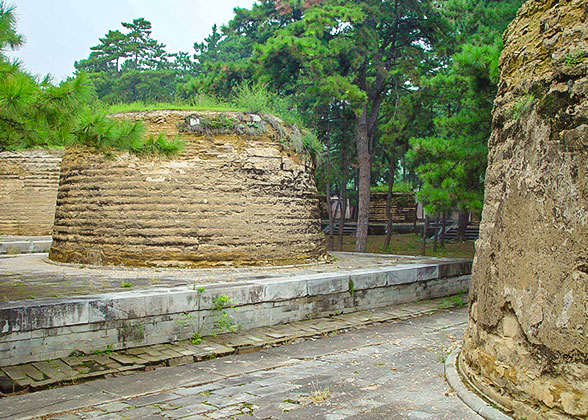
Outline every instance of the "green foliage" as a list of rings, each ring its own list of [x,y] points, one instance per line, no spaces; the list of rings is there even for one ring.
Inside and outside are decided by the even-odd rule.
[[[95,355],[110,355],[113,351],[113,346],[112,344],[108,344],[104,350],[96,350],[92,352]]]
[[[313,131],[304,127],[305,123],[298,112],[294,103],[288,98],[281,97],[269,89],[267,85],[260,83],[252,84],[245,81],[235,87],[233,91],[233,102],[239,108],[248,110],[250,112],[270,114],[278,117],[293,128],[292,132],[287,139],[291,148],[298,153],[308,152],[315,157],[319,156],[322,149],[322,145]],[[280,132],[279,123],[274,121],[270,118],[265,118],[265,120]]]
[[[478,2],[467,0],[448,0],[441,11],[450,21],[454,29],[454,40],[439,51],[451,55],[446,58],[448,64],[439,67],[423,77],[420,83],[423,91],[429,91],[431,103],[429,129],[411,139],[406,157],[410,167],[417,173],[421,186],[417,199],[425,205],[426,212],[433,216],[456,208],[465,211],[481,212],[483,197],[483,186],[487,155],[487,144],[491,131],[491,114],[498,81],[498,60],[502,46],[500,35],[521,5],[522,0],[510,0],[499,3],[488,0]],[[522,104],[513,108],[513,117],[519,114],[526,105]]]
[[[183,143],[177,139],[167,139],[162,133],[158,136],[146,136],[144,124],[137,122],[124,121],[119,121],[107,118],[103,112],[87,112],[80,116],[78,125],[73,129],[72,133],[75,138],[76,143],[97,148],[104,151],[117,150],[124,150],[132,152],[136,154],[163,154],[169,156],[173,156],[183,149]]]
[[[259,83],[252,85],[249,81],[244,81],[233,89],[233,93],[235,105],[239,108],[244,109],[251,113],[270,112],[273,108],[272,99],[275,99],[273,94],[271,94],[266,85]]]
[[[81,72],[95,73],[106,72],[113,73],[131,71],[154,70],[173,70],[190,71],[193,67],[193,63],[186,52],[181,52],[174,54],[168,54],[165,50],[165,45],[158,42],[151,37],[152,27],[151,23],[143,18],[139,18],[129,22],[120,23],[126,29],[124,33],[119,30],[109,30],[103,38],[99,38],[98,45],[91,47],[91,52],[88,58],[77,61],[74,65],[77,70]]]
[[[467,291],[460,290],[456,295],[449,296],[445,298],[440,302],[439,306],[441,309],[456,308],[461,308],[467,306],[468,302],[467,301]]]
[[[569,53],[565,56],[565,61],[566,65],[570,66],[574,66],[581,63],[584,59],[588,57],[588,52],[584,51],[580,49],[578,49],[574,51]]]
[[[80,74],[55,86],[48,77],[40,81],[22,71],[17,64],[9,62],[4,55],[0,53],[0,150],[10,150],[35,147],[52,147],[67,146],[76,143],[97,148],[106,152],[114,149],[125,150],[140,154],[160,153],[170,155],[177,153],[183,145],[176,140],[167,140],[162,136],[145,138],[144,129],[140,123],[119,122],[106,118],[105,113],[92,104],[96,97],[94,87],[86,74]],[[15,32],[15,23],[13,9],[6,7],[4,2],[0,2],[0,49],[17,45],[20,38]]]
[[[238,330],[239,325],[233,323],[232,318],[227,311],[227,309],[234,309],[235,303],[231,300],[225,295],[218,295],[213,298],[212,304],[215,318],[214,323],[214,327],[218,329],[220,333],[225,332],[233,332]]]
[[[128,70],[117,72],[108,72],[108,71],[88,73],[88,76],[96,89],[97,95],[100,100],[106,103],[111,104],[122,102],[128,103],[137,101],[150,102],[166,102],[175,101],[177,94],[176,90],[179,84],[187,80],[189,76],[175,70],[164,69],[152,70],[148,69],[144,70],[128,69]]]

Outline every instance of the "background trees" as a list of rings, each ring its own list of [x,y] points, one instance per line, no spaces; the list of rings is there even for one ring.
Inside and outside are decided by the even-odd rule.
[[[79,72],[88,72],[100,99],[108,103],[142,101],[148,102],[169,101],[195,103],[204,95],[232,102],[237,88],[259,86],[275,95],[271,101],[299,117],[299,121],[312,128],[322,142],[322,159],[318,173],[321,189],[352,198],[359,210],[356,250],[364,250],[368,224],[369,190],[374,187],[390,191],[399,186],[416,191],[428,214],[434,217],[457,208],[464,213],[481,211],[487,142],[491,128],[491,109],[497,81],[497,61],[502,47],[501,34],[523,0],[401,0],[385,1],[301,0],[283,1],[261,0],[248,9],[236,8],[233,20],[221,27],[214,26],[211,33],[203,42],[194,44],[194,54],[166,52],[164,45],[151,38],[151,24],[143,18],[122,24],[123,30],[109,30],[87,57],[75,64]]]
[[[8,48],[17,48],[22,42],[22,37],[16,33],[16,22],[13,8],[0,1],[0,151],[36,147],[58,147],[78,142],[104,150],[115,148],[128,150],[138,153],[150,153],[159,152],[172,154],[178,151],[181,146],[178,142],[160,137],[145,138],[143,126],[138,123],[119,122],[105,118],[105,111],[99,108],[95,102],[96,94],[93,86],[85,74],[80,74],[64,81],[57,85],[52,83],[50,77],[39,79],[23,71],[17,62],[12,62],[4,55]],[[111,56],[106,56],[107,49],[103,49],[105,67],[116,67]]]
[[[99,38],[99,43],[91,48],[91,53],[87,58],[77,61],[74,65],[78,73],[87,73],[90,80],[95,86],[98,98],[107,103],[131,102],[138,101],[151,102],[174,101],[179,84],[185,82],[195,70],[195,63],[187,52],[167,53],[164,45],[151,37],[151,23],[143,18],[138,18],[129,23],[120,23],[125,31],[115,30],[109,30],[103,38]]]

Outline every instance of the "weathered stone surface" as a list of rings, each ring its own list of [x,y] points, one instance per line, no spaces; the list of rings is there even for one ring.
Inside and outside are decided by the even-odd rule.
[[[50,235],[52,230],[59,179],[60,164],[63,151],[59,150],[33,149],[35,150],[7,151],[0,153],[0,201],[2,205],[2,212],[0,212],[0,234],[7,235]]]
[[[204,291],[199,292],[199,283],[166,287],[57,299],[32,299],[10,302],[0,302],[0,366],[65,357],[74,350],[91,353],[108,349],[115,350],[159,344],[189,338],[199,329],[204,335],[218,331],[214,324],[220,313],[214,309],[213,299],[224,294],[235,306],[226,310],[232,324],[238,325],[241,331],[261,327],[326,316],[359,308],[368,309],[452,295],[468,289],[470,266],[457,259],[451,276],[441,276],[438,267],[450,265],[449,260],[416,260],[410,276],[410,264],[404,264],[399,272],[393,264],[387,266],[378,264],[378,268],[308,274],[284,273],[283,277],[247,279],[243,281],[203,284]],[[116,361],[123,364],[162,363],[170,358],[182,358],[183,353],[166,354],[159,346],[139,353],[128,352],[145,361],[129,360]],[[436,274],[431,279],[416,275],[419,271]],[[370,256],[363,256],[365,268],[369,268]],[[281,295],[277,293],[280,289],[286,291]],[[103,360],[96,363],[109,365]],[[132,272],[148,269],[133,269]]]
[[[500,60],[501,79],[495,105],[486,184],[485,203],[472,280],[470,318],[461,359],[464,372],[485,392],[502,404],[512,408],[518,416],[536,419],[585,418],[588,414],[588,128],[588,11],[585,1],[575,0],[565,2],[530,0],[523,6],[505,34],[505,47]]]
[[[151,134],[163,133],[183,139],[187,147],[176,159],[135,157],[125,153],[108,158],[89,149],[74,148],[67,150],[63,160],[52,248],[49,257],[56,261],[106,265],[197,267],[232,264],[237,265],[295,263],[319,259],[325,255],[324,239],[321,233],[318,211],[318,196],[314,180],[314,166],[311,159],[285,148],[280,140],[285,128],[265,121],[252,121],[251,116],[238,113],[196,113],[192,111],[153,111],[121,114],[115,117],[144,121]]]

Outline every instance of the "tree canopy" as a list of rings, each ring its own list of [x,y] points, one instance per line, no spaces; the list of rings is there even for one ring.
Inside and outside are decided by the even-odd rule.
[[[59,98],[59,93],[85,86],[84,79],[95,87],[97,101],[112,104],[133,102],[191,104],[228,102],[260,111],[278,111],[311,128],[320,141],[320,161],[316,180],[323,191],[351,197],[357,209],[358,228],[356,250],[363,251],[369,221],[367,217],[370,187],[393,191],[395,185],[417,192],[429,215],[434,216],[456,209],[476,213],[481,211],[488,140],[491,128],[491,111],[497,83],[497,64],[502,46],[501,35],[523,0],[394,0],[390,1],[364,0],[352,2],[341,0],[259,0],[249,9],[235,8],[233,19],[226,25],[213,27],[209,36],[193,45],[195,51],[171,53],[151,35],[151,23],[142,17],[107,31],[90,50],[89,56],[74,63],[79,75],[58,88],[38,88]],[[3,48],[19,44],[18,35],[9,33]]]

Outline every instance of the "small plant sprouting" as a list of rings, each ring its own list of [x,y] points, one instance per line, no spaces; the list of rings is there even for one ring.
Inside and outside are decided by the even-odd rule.
[[[318,403],[323,402],[325,401],[331,397],[331,393],[329,387],[327,386],[321,389],[320,389],[316,383],[312,382],[313,391],[311,395],[307,397],[308,399],[311,403]]]
[[[131,283],[127,281],[126,282],[122,282],[121,285],[122,288],[130,288],[132,287],[132,283]]]
[[[225,295],[218,295],[212,299],[212,309],[214,320],[213,325],[214,329],[211,333],[211,336],[216,337],[217,333],[232,332],[236,331],[240,326],[233,323],[232,318],[227,311],[227,309],[232,309],[236,304]],[[197,304],[196,311],[197,315],[195,316],[190,313],[181,313],[182,318],[176,321],[182,326],[192,325],[193,329],[193,333],[189,339],[190,343],[197,345],[201,343],[203,338],[201,322],[204,322],[206,318],[201,317],[200,311],[201,311],[202,296],[205,291],[205,287],[200,287],[196,288],[196,283],[191,288],[197,291]]]
[[[508,112],[511,119],[518,120],[522,114],[529,110],[535,99],[534,94],[527,94],[519,99],[515,104],[511,106]]]
[[[205,287],[200,287],[196,288],[196,284],[192,284],[192,290],[197,290],[197,299],[198,297],[197,306],[196,326],[189,340],[191,344],[197,345],[202,342],[201,326],[200,317],[200,310],[201,306],[202,296],[205,291]],[[194,316],[189,313],[182,313],[183,319],[179,319],[178,322],[180,325],[185,326],[189,324],[189,323],[193,325]]]
[[[112,353],[113,351],[113,346],[114,345],[110,344],[108,345],[107,345],[105,350],[96,350],[92,353],[95,355],[104,355],[102,354],[108,355]]]
[[[233,309],[236,304],[225,295],[218,295],[213,299],[212,303],[215,316],[214,326],[221,332],[233,332],[237,330],[239,326],[232,323],[232,318],[225,309]]]
[[[350,278],[349,277],[348,286],[348,291],[351,297],[352,296],[353,298],[354,292],[354,283],[352,279]]]
[[[443,299],[439,305],[440,309],[457,308],[461,308],[467,305],[466,291],[460,289],[456,295],[449,296]]]
[[[565,57],[565,64],[568,66],[574,66],[582,62],[584,58],[588,57],[588,53],[582,50],[576,50],[576,51],[568,53]]]

